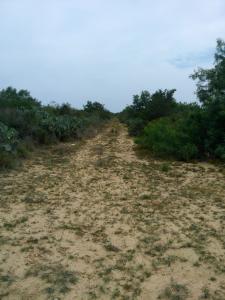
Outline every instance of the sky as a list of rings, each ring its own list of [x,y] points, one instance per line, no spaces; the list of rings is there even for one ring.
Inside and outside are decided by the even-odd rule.
[[[178,101],[190,102],[196,100],[195,91],[195,82],[188,76],[199,67],[209,68],[213,65],[214,55],[217,38],[225,39],[225,0],[219,0],[73,0],[0,0],[0,89],[10,86],[20,89],[26,89],[30,91],[32,96],[40,100],[45,104],[52,102],[60,103],[68,102],[79,109],[87,100],[103,102],[108,109],[114,112],[120,111],[127,105],[132,104],[132,96],[146,90],[153,92],[158,89],[178,89],[175,95]]]

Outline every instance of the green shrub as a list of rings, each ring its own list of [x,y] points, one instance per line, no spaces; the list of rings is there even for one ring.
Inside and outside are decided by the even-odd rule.
[[[41,106],[40,102],[30,96],[30,93],[26,90],[22,90],[18,91],[15,89],[11,87],[9,87],[0,91],[0,109],[7,108],[30,109],[34,107],[39,107]]]
[[[160,169],[161,171],[166,173],[170,171],[170,165],[167,163],[163,163],[160,167]]]
[[[174,98],[175,89],[171,90],[159,90],[151,95],[148,91],[142,91],[140,96],[135,94],[133,97],[133,101],[132,105],[126,107],[119,115],[120,120],[128,125],[128,130],[130,135],[137,136],[141,134],[145,126],[151,121],[157,119],[161,117],[168,116],[175,112],[177,105]]]
[[[16,156],[16,148],[18,144],[18,135],[15,129],[10,128],[1,122],[0,123],[0,167],[4,167],[4,168],[8,167],[12,167],[14,160]]]
[[[111,113],[105,109],[103,105],[97,102],[89,102],[84,106],[84,110],[78,110],[73,108],[68,104],[42,106],[40,102],[30,96],[29,92],[25,90],[17,90],[10,87],[0,92],[0,166],[7,167],[13,165],[16,159],[20,157],[25,158],[34,147],[34,145],[56,143],[60,141],[66,141],[90,135],[91,127],[95,129],[101,125],[101,123],[111,117]]]
[[[225,145],[219,145],[215,150],[215,156],[223,161],[225,161]]]
[[[3,151],[10,153],[13,153],[15,150],[18,143],[18,135],[16,130],[12,128],[10,128],[1,122],[0,123],[0,150]]]
[[[177,159],[187,161],[198,157],[199,153],[198,149],[193,142],[191,137],[188,133],[183,130],[183,126],[182,121],[178,120],[177,121],[170,118],[162,118],[151,122],[145,127],[143,135],[136,139],[136,142],[140,145],[148,149],[156,156],[160,157],[164,157],[177,158]]]
[[[128,127],[128,131],[131,136],[136,136],[140,135],[143,131],[144,127],[147,125],[145,120],[144,120],[140,118],[136,118],[132,119],[128,119],[127,123]]]

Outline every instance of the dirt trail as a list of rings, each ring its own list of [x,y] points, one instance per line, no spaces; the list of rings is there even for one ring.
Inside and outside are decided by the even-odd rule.
[[[39,150],[18,170],[0,174],[0,299],[33,299],[142,299],[146,300],[163,299],[211,299],[220,300],[225,298],[225,170],[206,163],[189,164],[161,161],[139,157],[135,154],[133,141],[127,135],[126,129],[115,120],[104,131],[94,138],[82,143],[60,145],[49,150]]]

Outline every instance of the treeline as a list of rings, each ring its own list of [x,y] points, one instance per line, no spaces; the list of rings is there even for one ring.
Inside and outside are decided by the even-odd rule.
[[[89,134],[93,128],[100,126],[103,122],[111,117],[111,113],[105,109],[101,103],[88,101],[86,105],[80,110],[73,108],[67,103],[60,105],[49,105],[45,106],[39,101],[32,97],[28,91],[24,90],[17,91],[16,89],[9,87],[0,91],[0,167],[11,167],[20,157],[26,157],[29,152],[37,145],[56,143],[60,141],[67,141],[71,139],[79,139]]]
[[[150,150],[155,156],[171,158],[187,161],[194,159],[216,158],[225,161],[225,41],[218,40],[216,49],[214,66],[210,69],[199,69],[190,77],[197,81],[197,95],[200,103],[185,104],[177,102],[174,97],[175,90],[160,90],[151,95],[148,91],[143,91],[140,96],[136,94],[133,98],[133,104],[125,108],[119,115],[120,119],[128,125],[129,133],[136,137],[136,141],[140,146]]]

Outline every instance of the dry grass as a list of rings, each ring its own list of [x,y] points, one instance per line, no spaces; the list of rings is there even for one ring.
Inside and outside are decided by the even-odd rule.
[[[45,149],[38,151],[18,170],[0,174],[0,299],[67,299],[142,299],[146,300],[165,299],[204,299],[225,300],[225,172],[223,167],[205,163],[187,164],[168,161],[156,161],[149,157],[137,156],[132,140],[127,136],[127,130],[114,120],[102,133],[84,143],[60,145],[52,149]]]

